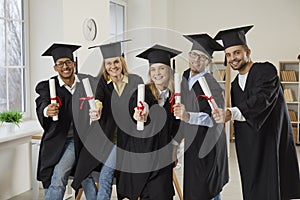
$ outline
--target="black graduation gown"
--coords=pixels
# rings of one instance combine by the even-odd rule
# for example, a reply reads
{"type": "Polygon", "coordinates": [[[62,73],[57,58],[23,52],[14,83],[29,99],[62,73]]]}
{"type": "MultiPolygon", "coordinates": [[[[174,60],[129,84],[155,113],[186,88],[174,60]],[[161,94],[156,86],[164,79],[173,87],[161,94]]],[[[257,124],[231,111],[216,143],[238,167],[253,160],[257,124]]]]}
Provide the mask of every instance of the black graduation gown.
{"type": "MultiPolygon", "coordinates": [[[[75,190],[81,187],[81,182],[86,178],[94,171],[100,171],[104,162],[110,153],[113,145],[113,138],[115,130],[117,131],[117,135],[123,130],[118,127],[115,119],[117,115],[112,112],[116,109],[113,107],[121,106],[128,110],[128,102],[126,107],[126,101],[129,101],[128,94],[133,94],[136,89],[138,84],[142,84],[143,82],[142,78],[134,74],[128,74],[128,83],[125,87],[120,98],[114,90],[114,87],[112,82],[108,84],[107,83],[103,76],[101,76],[95,93],[95,99],[100,100],[103,104],[102,116],[98,121],[92,122],[90,127],[86,131],[85,137],[83,137],[83,147],[80,153],[76,170],[73,181],[71,185],[75,190]]],[[[122,137],[117,136],[117,144],[118,143],[123,143],[122,137]]]]}
{"type": "MultiPolygon", "coordinates": [[[[57,164],[61,157],[63,153],[63,148],[67,138],[68,131],[70,127],[71,122],[73,121],[73,125],[75,124],[73,117],[73,111],[72,107],[76,107],[79,111],[79,98],[85,96],[84,89],[82,83],[76,83],[76,89],[73,95],[63,86],[61,88],[58,81],[57,76],[51,78],[55,78],[56,94],[62,101],[62,106],[59,108],[58,121],[53,121],[50,117],[48,118],[44,117],[43,112],[44,108],[50,104],[49,81],[43,81],[37,84],[36,91],[39,95],[36,100],[36,112],[40,123],[44,130],[41,142],[39,153],[38,165],[37,170],[37,180],[42,182],[44,188],[48,188],[51,182],[51,179],[55,165],[57,164]]],[[[77,129],[73,126],[74,130],[74,138],[76,161],[77,159],[79,150],[81,149],[82,145],[78,136],[77,129]]],[[[84,78],[94,79],[92,78],[94,77],[82,74],[77,74],[78,78],[81,80],[84,78]]]]}
{"type": "Polygon", "coordinates": [[[234,121],[234,127],[236,148],[242,183],[243,197],[246,200],[284,200],[294,198],[300,198],[300,188],[299,171],[295,145],[293,140],[292,127],[282,89],[276,69],[272,64],[267,62],[263,63],[254,63],[249,72],[244,91],[242,91],[238,83],[238,75],[233,82],[231,90],[232,106],[237,106],[247,121],[244,122],[234,121]]]}
{"type": "MultiPolygon", "coordinates": [[[[124,149],[130,152],[141,153],[154,152],[164,147],[169,144],[168,149],[165,153],[165,156],[159,153],[153,156],[158,158],[154,158],[147,160],[144,156],[140,158],[133,158],[135,163],[145,163],[149,166],[153,166],[153,170],[149,172],[140,173],[120,172],[120,173],[117,179],[117,187],[118,197],[121,199],[126,197],[132,200],[136,200],[144,195],[148,196],[149,200],[164,200],[171,199],[175,195],[172,180],[173,167],[174,165],[172,161],[172,146],[171,141],[179,126],[180,121],[175,119],[174,115],[171,113],[170,108],[169,97],[161,109],[164,109],[166,113],[166,119],[161,130],[153,135],[154,129],[145,130],[139,133],[147,138],[134,137],[127,134],[123,136],[125,143],[124,149]],[[156,166],[160,161],[160,159],[169,159],[170,162],[165,166],[161,168],[156,166]]],[[[154,105],[158,106],[158,102],[154,98],[148,85],[145,85],[145,100],[149,106],[149,110],[154,105]]],[[[131,105],[132,114],[133,112],[133,108],[137,105],[136,95],[132,98],[131,105]]],[[[145,126],[149,126],[152,120],[151,119],[146,122],[145,126]]],[[[158,118],[160,115],[156,113],[158,118]]],[[[155,127],[155,123],[151,125],[155,127]]],[[[118,155],[122,157],[120,152],[118,155]]],[[[125,158],[127,162],[129,158],[125,158]]],[[[158,109],[157,112],[161,112],[158,109]]]]}
{"type": "MultiPolygon", "coordinates": [[[[209,131],[208,127],[204,126],[193,125],[185,123],[184,135],[185,141],[184,168],[184,200],[209,200],[219,194],[223,186],[227,183],[229,178],[228,171],[228,162],[226,140],[226,135],[223,128],[221,134],[216,132],[215,126],[209,131]],[[199,159],[199,152],[202,145],[207,145],[203,143],[207,133],[210,134],[220,134],[219,138],[216,142],[211,151],[203,158],[199,159]]],[[[182,95],[182,102],[185,106],[187,111],[192,112],[204,112],[211,115],[211,109],[206,99],[198,96],[204,94],[198,80],[193,86],[190,92],[188,85],[188,80],[190,73],[190,68],[184,72],[182,82],[182,87],[181,91],[182,95]]],[[[219,107],[224,107],[224,101],[222,95],[222,90],[211,74],[206,73],[205,76],[214,98],[219,107]]]]}

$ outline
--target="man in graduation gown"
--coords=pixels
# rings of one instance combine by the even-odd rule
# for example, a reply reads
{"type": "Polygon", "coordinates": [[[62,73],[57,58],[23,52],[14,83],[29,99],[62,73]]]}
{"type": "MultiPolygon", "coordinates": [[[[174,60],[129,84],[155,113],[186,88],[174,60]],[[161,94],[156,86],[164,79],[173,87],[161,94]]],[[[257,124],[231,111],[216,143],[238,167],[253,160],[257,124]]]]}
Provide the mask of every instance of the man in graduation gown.
{"type": "Polygon", "coordinates": [[[209,200],[215,197],[219,198],[219,194],[223,186],[227,183],[229,178],[228,171],[228,163],[226,137],[223,125],[215,124],[211,116],[211,108],[198,81],[199,78],[204,77],[208,84],[215,100],[218,106],[222,108],[224,106],[224,102],[222,94],[223,90],[207,69],[212,62],[212,55],[214,51],[220,51],[224,48],[206,34],[198,34],[194,35],[185,35],[186,38],[193,43],[189,56],[189,68],[183,73],[181,94],[182,104],[175,104],[173,113],[185,122],[184,135],[185,154],[184,155],[184,200],[209,200]]]}
{"type": "MultiPolygon", "coordinates": [[[[42,56],[52,56],[55,64],[54,69],[59,75],[50,78],[55,80],[56,97],[50,100],[49,81],[47,80],[39,82],[36,87],[36,91],[39,95],[36,100],[36,110],[39,121],[44,130],[41,142],[39,154],[37,175],[37,179],[42,182],[44,189],[45,187],[44,199],[63,199],[68,179],[74,169],[74,168],[79,150],[82,146],[78,136],[78,131],[75,126],[76,120],[78,114],[73,116],[73,110],[79,110],[80,98],[86,96],[83,86],[81,82],[83,78],[88,78],[92,79],[92,77],[87,75],[81,74],[75,75],[76,62],[74,62],[73,51],[77,50],[80,46],[67,44],[59,44],[55,43],[48,49],[44,52],[42,56]],[[51,117],[58,116],[58,120],[54,121],[51,117]],[[50,102],[55,99],[58,103],[52,103],[50,102]]],[[[86,119],[89,119],[88,113],[86,119]]]]}
{"type": "Polygon", "coordinates": [[[242,183],[243,199],[248,200],[283,200],[300,198],[300,185],[299,170],[294,140],[293,139],[292,127],[283,93],[282,87],[275,66],[268,62],[260,63],[251,61],[250,56],[251,52],[247,45],[245,35],[253,26],[247,26],[221,31],[216,35],[215,39],[222,39],[225,50],[225,57],[228,63],[234,70],[238,70],[239,73],[231,85],[231,98],[233,107],[225,110],[220,109],[212,114],[217,122],[234,120],[234,128],[236,148],[241,178],[242,183]]]}

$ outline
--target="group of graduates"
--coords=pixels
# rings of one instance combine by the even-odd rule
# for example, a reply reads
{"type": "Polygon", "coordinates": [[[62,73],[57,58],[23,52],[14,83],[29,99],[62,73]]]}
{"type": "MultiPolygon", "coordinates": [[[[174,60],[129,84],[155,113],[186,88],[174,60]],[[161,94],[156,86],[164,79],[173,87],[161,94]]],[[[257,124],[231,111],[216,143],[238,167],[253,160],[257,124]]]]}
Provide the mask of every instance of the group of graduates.
{"type": "Polygon", "coordinates": [[[144,83],[141,77],[129,71],[121,49],[121,41],[97,46],[104,57],[99,76],[95,77],[85,74],[75,73],[76,63],[72,54],[81,46],[66,44],[54,44],[42,55],[54,57],[54,69],[59,75],[50,78],[55,80],[56,98],[50,97],[48,80],[39,82],[35,88],[38,95],[36,102],[37,115],[44,132],[41,143],[39,155],[37,179],[42,182],[44,189],[44,199],[59,200],[63,199],[68,179],[72,176],[72,187],[77,191],[82,187],[88,200],[107,200],[111,198],[112,186],[115,177],[118,199],[145,200],[172,200],[175,194],[173,187],[173,169],[177,161],[177,146],[184,140],[183,196],[185,200],[221,200],[220,191],[229,180],[226,136],[224,130],[224,122],[234,120],[235,141],[242,184],[243,200],[286,200],[300,197],[300,182],[298,162],[291,124],[276,67],[268,62],[262,63],[252,62],[250,58],[251,52],[247,44],[245,34],[254,26],[246,26],[221,31],[213,38],[207,34],[183,35],[193,44],[189,54],[189,67],[183,74],[180,84],[180,93],[174,91],[174,77],[175,63],[171,69],[171,60],[182,52],[157,44],[140,53],[137,57],[148,60],[149,64],[149,81],[145,84],[144,101],[140,101],[139,85],[144,83]],[[232,108],[224,108],[223,90],[209,71],[214,51],[225,51],[225,64],[239,72],[231,87],[232,108]],[[206,96],[198,80],[204,77],[213,96],[206,96]],[[94,95],[89,97],[84,89],[83,79],[88,79],[94,95]],[[97,108],[92,108],[86,101],[94,100],[97,108]],[[145,124],[143,130],[137,130],[137,123],[145,124]],[[181,96],[181,101],[175,103],[174,98],[181,96]],[[210,106],[212,100],[216,103],[217,107],[210,106]],[[53,116],[58,116],[58,121],[53,120],[53,116]],[[59,103],[50,103],[55,99],[59,103]],[[216,41],[221,40],[223,45],[216,41]]]}

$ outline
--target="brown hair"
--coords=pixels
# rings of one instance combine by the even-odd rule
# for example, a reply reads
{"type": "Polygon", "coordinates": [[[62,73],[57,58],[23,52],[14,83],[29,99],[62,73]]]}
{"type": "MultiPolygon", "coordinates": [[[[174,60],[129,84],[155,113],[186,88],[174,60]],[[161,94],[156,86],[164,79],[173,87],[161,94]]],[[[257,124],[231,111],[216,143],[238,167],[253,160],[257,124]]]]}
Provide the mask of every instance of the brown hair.
{"type": "MultiPolygon", "coordinates": [[[[124,57],[121,56],[119,57],[122,65],[122,74],[124,75],[128,75],[129,73],[129,71],[125,60],[124,57]]],[[[102,63],[102,64],[101,68],[100,73],[99,75],[103,75],[104,78],[107,82],[109,79],[109,75],[106,70],[105,63],[105,58],[102,63]]]]}

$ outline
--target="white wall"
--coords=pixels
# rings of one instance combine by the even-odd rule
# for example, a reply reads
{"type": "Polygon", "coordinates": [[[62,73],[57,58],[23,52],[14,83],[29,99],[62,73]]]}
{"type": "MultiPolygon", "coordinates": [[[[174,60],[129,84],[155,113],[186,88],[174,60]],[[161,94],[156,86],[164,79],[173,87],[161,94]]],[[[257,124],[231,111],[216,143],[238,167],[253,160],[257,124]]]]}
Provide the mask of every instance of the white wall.
{"type": "MultiPolygon", "coordinates": [[[[300,14],[300,0],[289,0],[285,1],[277,0],[269,0],[261,1],[257,0],[251,1],[242,1],[230,0],[226,1],[206,0],[188,0],[184,1],[180,0],[153,0],[150,2],[147,0],[129,0],[128,3],[128,32],[136,32],[137,38],[133,38],[137,48],[141,51],[138,47],[146,48],[155,43],[159,43],[184,51],[176,60],[178,72],[181,72],[187,68],[187,53],[192,45],[180,35],[184,34],[207,33],[214,37],[219,30],[253,24],[254,27],[247,35],[248,44],[252,51],[251,57],[253,61],[269,61],[276,65],[282,60],[297,60],[297,56],[300,52],[300,28],[299,24],[300,14]],[[141,35],[141,30],[137,34],[136,28],[143,30],[147,30],[147,34],[141,35]]],[[[215,52],[214,57],[214,61],[221,61],[225,58],[223,52],[215,52]]],[[[130,66],[140,66],[141,61],[134,58],[128,61],[130,66]]],[[[141,73],[144,79],[146,72],[139,68],[136,72],[141,73]]],[[[143,65],[147,65],[146,61],[143,65]]]]}
{"type": "Polygon", "coordinates": [[[99,72],[100,60],[101,56],[95,57],[91,55],[96,50],[97,54],[95,55],[100,55],[100,48],[92,50],[88,50],[88,47],[100,44],[109,38],[109,0],[90,0],[86,1],[78,0],[64,0],[63,3],[64,10],[63,14],[64,28],[64,40],[75,41],[83,46],[81,48],[78,52],[79,64],[79,72],[86,73],[90,73],[95,75],[99,72]],[[94,41],[86,41],[83,36],[82,27],[84,20],[89,17],[95,19],[97,25],[97,29],[98,33],[94,41]],[[92,58],[88,57],[92,56],[92,58]]]}
{"type": "MultiPolygon", "coordinates": [[[[174,0],[128,0],[127,7],[127,31],[126,33],[127,37],[132,39],[132,42],[128,43],[127,47],[127,53],[126,57],[127,63],[131,72],[139,74],[144,80],[144,81],[148,81],[148,77],[147,73],[148,69],[148,61],[140,58],[136,58],[136,55],[155,44],[159,44],[164,45],[175,48],[179,50],[188,49],[189,45],[177,30],[172,29],[173,24],[174,20],[173,19],[174,13],[172,9],[174,5],[174,0]]],[[[177,60],[183,59],[181,56],[177,60]]]]}
{"type": "MultiPolygon", "coordinates": [[[[300,0],[267,0],[261,1],[257,0],[249,1],[243,1],[229,0],[225,1],[207,0],[189,0],[185,1],[175,0],[174,13],[173,17],[174,23],[174,28],[179,31],[185,33],[199,33],[206,32],[213,36],[220,30],[245,25],[254,24],[254,28],[247,33],[248,44],[252,50],[252,57],[254,61],[263,61],[268,60],[277,65],[280,60],[296,60],[297,56],[300,52],[300,25],[299,21],[300,17],[300,0]]],[[[216,59],[223,59],[223,53],[214,54],[216,59]]]]}
{"type": "Polygon", "coordinates": [[[86,1],[76,0],[29,0],[30,30],[30,73],[31,81],[30,79],[31,108],[32,118],[35,118],[35,105],[34,101],[36,97],[35,91],[35,87],[38,82],[42,80],[49,79],[50,76],[56,75],[56,73],[53,69],[53,59],[50,57],[41,57],[41,54],[53,43],[63,43],[78,44],[83,46],[78,50],[79,64],[79,71],[85,73],[98,74],[100,63],[100,55],[99,50],[92,51],[87,49],[87,47],[99,44],[103,41],[108,39],[109,35],[109,0],[90,0],[86,1]],[[84,19],[90,17],[95,19],[98,29],[98,35],[94,41],[86,41],[83,36],[82,31],[82,26],[84,19]]]}

